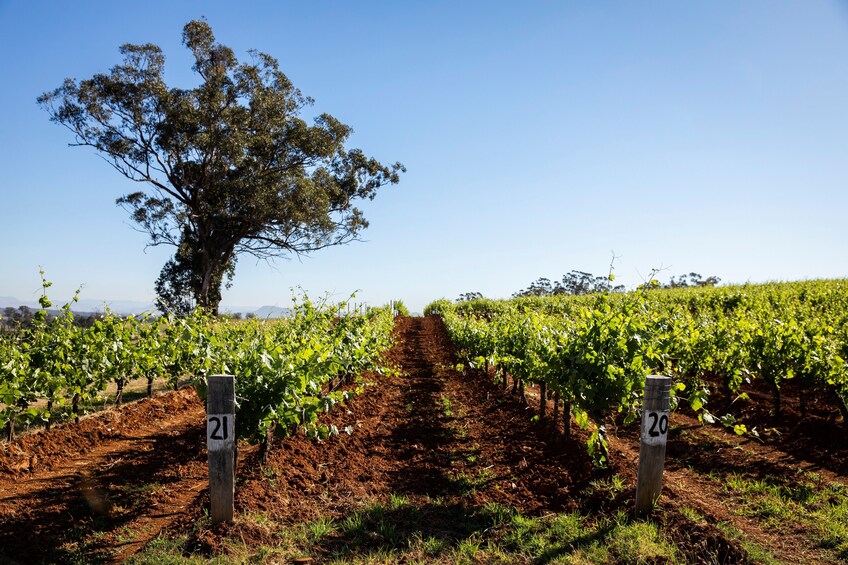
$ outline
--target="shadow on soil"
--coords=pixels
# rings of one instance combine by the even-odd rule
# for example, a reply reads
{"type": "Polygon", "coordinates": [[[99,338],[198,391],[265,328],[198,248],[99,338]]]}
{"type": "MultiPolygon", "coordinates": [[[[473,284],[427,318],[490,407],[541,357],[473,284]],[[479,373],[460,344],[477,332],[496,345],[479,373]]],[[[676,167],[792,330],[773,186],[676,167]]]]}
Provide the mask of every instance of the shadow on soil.
{"type": "MultiPolygon", "coordinates": [[[[330,559],[356,560],[381,552],[386,553],[399,552],[411,559],[457,558],[470,557],[491,539],[502,551],[521,552],[522,540],[508,538],[513,512],[494,504],[483,508],[454,504],[446,505],[431,503],[416,506],[408,504],[389,506],[378,505],[349,514],[340,520],[338,529],[319,540],[313,549],[330,559]]],[[[615,526],[611,525],[595,529],[564,544],[553,547],[533,560],[537,563],[545,563],[604,539],[615,526]]]]}
{"type": "Polygon", "coordinates": [[[409,415],[392,430],[390,442],[398,459],[405,462],[404,467],[391,475],[391,492],[414,495],[437,496],[459,494],[450,476],[451,464],[451,449],[456,446],[457,439],[450,425],[452,418],[449,405],[445,405],[445,377],[440,374],[440,368],[432,362],[427,343],[422,339],[422,320],[415,320],[417,332],[413,333],[404,345],[406,378],[409,385],[403,396],[403,403],[409,415]]]}
{"type": "MultiPolygon", "coordinates": [[[[65,475],[26,496],[15,498],[20,507],[30,509],[25,516],[13,516],[0,523],[0,563],[105,563],[114,561],[114,553],[133,541],[138,533],[127,526],[142,516],[161,517],[155,507],[160,491],[181,479],[175,473],[168,475],[166,471],[189,463],[205,452],[200,447],[204,442],[203,430],[195,428],[176,435],[166,431],[150,437],[147,441],[151,447],[150,451],[130,450],[123,452],[111,463],[92,475],[80,473],[65,475]]],[[[194,503],[201,496],[202,491],[197,494],[194,503]]],[[[156,531],[143,534],[155,535],[156,531]]]]}
{"type": "MultiPolygon", "coordinates": [[[[799,446],[810,445],[809,441],[802,436],[798,438],[796,447],[784,441],[782,445],[773,446],[785,452],[783,456],[774,456],[780,453],[776,450],[768,452],[771,458],[740,457],[732,445],[728,445],[717,439],[698,435],[691,439],[680,438],[678,433],[670,436],[667,448],[668,468],[690,467],[700,473],[707,475],[711,473],[732,474],[762,478],[772,476],[791,476],[801,468],[800,463],[806,461],[805,471],[828,470],[844,476],[846,464],[838,457],[834,457],[831,464],[824,464],[821,457],[810,457],[809,453],[803,454],[799,446]]],[[[834,443],[833,451],[839,452],[838,443],[834,443]]]]}

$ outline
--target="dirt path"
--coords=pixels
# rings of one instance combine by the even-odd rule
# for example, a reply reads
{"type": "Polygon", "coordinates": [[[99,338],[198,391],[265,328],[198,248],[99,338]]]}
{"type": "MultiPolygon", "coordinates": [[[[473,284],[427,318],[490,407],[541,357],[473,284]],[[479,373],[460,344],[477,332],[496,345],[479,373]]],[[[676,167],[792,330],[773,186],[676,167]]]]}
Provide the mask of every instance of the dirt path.
{"type": "Polygon", "coordinates": [[[568,490],[579,478],[588,479],[591,471],[572,455],[582,452],[583,445],[548,434],[544,426],[530,422],[532,413],[524,411],[516,402],[478,374],[457,373],[449,341],[438,318],[400,318],[395,331],[397,346],[388,354],[399,374],[374,378],[348,408],[329,415],[326,422],[352,431],[319,443],[300,437],[289,438],[279,444],[262,474],[250,471],[250,463],[244,467],[244,482],[237,497],[237,506],[270,510],[280,519],[307,520],[322,516],[340,516],[368,499],[381,500],[393,494],[420,500],[439,497],[477,506],[493,500],[535,513],[575,507],[568,490]]]}
{"type": "Polygon", "coordinates": [[[4,448],[0,462],[0,548],[4,559],[22,563],[86,561],[91,562],[121,562],[166,528],[189,506],[194,505],[207,480],[203,432],[204,408],[193,389],[183,389],[85,419],[78,425],[70,424],[55,430],[53,435],[35,434],[4,448]]]}
{"type": "MultiPolygon", "coordinates": [[[[298,436],[284,440],[262,472],[248,463],[236,502],[242,512],[260,511],[283,523],[295,524],[322,519],[345,520],[370,503],[402,497],[419,510],[410,539],[433,537],[450,542],[484,532],[473,529],[492,502],[532,515],[578,510],[603,516],[632,511],[638,444],[622,438],[616,456],[620,465],[601,473],[591,468],[585,449],[587,434],[577,429],[569,439],[548,421],[534,421],[538,390],[527,388],[528,406],[480,371],[459,371],[442,322],[437,318],[401,318],[396,326],[396,346],[389,355],[399,374],[380,377],[345,409],[330,415],[327,422],[353,431],[319,443],[298,436]],[[609,487],[619,475],[626,483],[616,490],[609,487]]],[[[668,531],[691,562],[739,562],[743,554],[739,545],[723,536],[714,523],[693,524],[672,507],[668,531]]],[[[228,533],[254,544],[267,543],[267,531],[242,522],[228,533]]],[[[353,541],[343,536],[312,549],[314,554],[330,556],[353,541]]],[[[219,538],[211,533],[201,541],[213,549],[219,538]]],[[[408,517],[400,512],[393,519],[401,524],[408,517]]],[[[374,539],[374,550],[382,540],[374,539]]],[[[711,502],[720,506],[720,497],[711,502]]]]}

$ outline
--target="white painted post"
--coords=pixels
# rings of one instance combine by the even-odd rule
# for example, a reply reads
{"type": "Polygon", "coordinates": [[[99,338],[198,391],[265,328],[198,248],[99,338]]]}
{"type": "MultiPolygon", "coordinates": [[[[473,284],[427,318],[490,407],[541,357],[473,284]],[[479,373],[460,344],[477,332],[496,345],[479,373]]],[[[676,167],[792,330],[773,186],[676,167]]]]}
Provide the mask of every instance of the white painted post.
{"type": "Polygon", "coordinates": [[[637,516],[649,515],[660,495],[669,423],[671,377],[651,375],[647,377],[646,381],[642,417],[641,436],[638,468],[635,511],[637,516]]]}
{"type": "Polygon", "coordinates": [[[208,376],[207,411],[207,443],[210,491],[210,516],[212,524],[233,521],[234,510],[235,449],[234,376],[229,375],[208,376]]]}

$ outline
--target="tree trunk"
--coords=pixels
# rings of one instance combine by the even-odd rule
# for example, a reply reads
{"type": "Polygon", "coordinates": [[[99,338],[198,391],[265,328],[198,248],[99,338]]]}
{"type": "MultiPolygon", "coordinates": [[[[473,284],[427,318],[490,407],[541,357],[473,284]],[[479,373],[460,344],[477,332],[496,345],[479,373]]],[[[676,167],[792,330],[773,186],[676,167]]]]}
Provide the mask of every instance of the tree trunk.
{"type": "Polygon", "coordinates": [[[209,235],[210,229],[205,223],[201,223],[196,226],[196,231],[199,245],[200,263],[199,267],[200,273],[200,284],[197,293],[196,301],[198,306],[208,313],[217,316],[217,304],[212,304],[210,292],[214,270],[213,262],[211,258],[210,239],[209,235]]]}
{"type": "Polygon", "coordinates": [[[198,266],[199,284],[195,289],[195,298],[198,306],[211,315],[218,316],[221,297],[221,287],[225,276],[229,268],[234,254],[235,244],[215,236],[224,232],[216,231],[210,226],[197,225],[197,232],[200,260],[198,266]]]}
{"type": "Polygon", "coordinates": [[[12,442],[15,438],[14,423],[15,416],[13,414],[7,422],[6,437],[8,442],[12,442]]]}
{"type": "Polygon", "coordinates": [[[781,417],[781,394],[780,389],[776,381],[772,380],[768,380],[768,384],[769,384],[772,390],[773,400],[773,406],[774,418],[777,419],[781,417]]]}
{"type": "Polygon", "coordinates": [[[565,402],[563,408],[563,413],[564,433],[567,437],[571,437],[571,414],[572,406],[571,402],[565,402]]]}
{"type": "Polygon", "coordinates": [[[52,420],[53,419],[52,414],[53,400],[48,400],[46,408],[47,410],[47,418],[45,424],[45,430],[50,433],[52,420]]]}
{"type": "Polygon", "coordinates": [[[844,397],[840,394],[836,388],[832,386],[830,389],[831,394],[838,407],[841,414],[843,418],[843,426],[848,427],[848,406],[844,397]]]}
{"type": "Polygon", "coordinates": [[[521,403],[526,405],[527,404],[527,400],[525,390],[525,384],[523,379],[519,379],[519,395],[521,403]]]}
{"type": "Polygon", "coordinates": [[[547,409],[547,387],[546,383],[542,382],[539,386],[540,394],[540,404],[539,413],[540,419],[544,419],[546,417],[547,409]]]}
{"type": "Polygon", "coordinates": [[[729,412],[734,401],[734,393],[730,385],[730,378],[725,378],[722,382],[722,389],[726,397],[726,405],[724,411],[729,412]]]}
{"type": "Polygon", "coordinates": [[[121,405],[122,401],[122,397],[125,380],[123,376],[118,379],[117,384],[117,391],[114,405],[117,407],[121,405]]]}
{"type": "Polygon", "coordinates": [[[150,376],[147,379],[147,395],[148,397],[152,397],[154,377],[150,376]]]}
{"type": "Polygon", "coordinates": [[[207,268],[206,272],[204,273],[201,285],[200,294],[197,299],[198,306],[202,307],[205,312],[213,316],[218,316],[219,301],[213,301],[212,297],[210,297],[211,281],[211,271],[207,268]]]}
{"type": "Polygon", "coordinates": [[[505,392],[506,391],[508,387],[508,376],[506,370],[503,368],[501,368],[502,380],[503,378],[502,384],[502,388],[505,392]]]}
{"type": "Polygon", "coordinates": [[[260,464],[262,465],[266,464],[271,450],[273,439],[276,426],[276,422],[272,421],[266,433],[260,448],[259,454],[260,464]]]}
{"type": "Polygon", "coordinates": [[[553,402],[554,402],[552,418],[555,428],[559,418],[559,401],[560,399],[558,390],[554,392],[553,402]]]}
{"type": "Polygon", "coordinates": [[[79,393],[75,393],[72,400],[72,413],[74,416],[74,420],[75,424],[79,424],[79,405],[80,397],[79,393]]]}
{"type": "Polygon", "coordinates": [[[806,390],[804,384],[803,378],[798,380],[799,390],[799,406],[801,418],[804,419],[807,414],[807,405],[806,390]]]}

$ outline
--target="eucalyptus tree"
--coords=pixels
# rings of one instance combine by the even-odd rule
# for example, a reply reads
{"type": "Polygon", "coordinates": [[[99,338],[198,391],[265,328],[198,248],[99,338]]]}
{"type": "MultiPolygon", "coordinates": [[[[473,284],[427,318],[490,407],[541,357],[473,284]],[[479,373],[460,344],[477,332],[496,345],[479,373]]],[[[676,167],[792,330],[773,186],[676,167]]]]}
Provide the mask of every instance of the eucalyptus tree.
{"type": "Polygon", "coordinates": [[[314,101],[301,93],[280,69],[277,60],[268,54],[250,50],[250,62],[239,63],[232,49],[217,42],[207,21],[191,21],[183,28],[182,43],[192,52],[198,84],[190,89],[168,86],[164,81],[165,57],[158,45],[122,45],[123,63],[85,80],[66,79],[62,86],[39,97],[38,102],[50,114],[51,120],[68,128],[74,134],[73,146],[91,147],[122,175],[139,183],[139,189],[117,199],[149,238],[150,245],[169,245],[177,248],[174,256],[163,268],[156,287],[167,308],[179,311],[196,304],[216,314],[223,284],[231,282],[237,257],[245,253],[264,260],[290,254],[304,254],[355,240],[368,223],[356,202],[374,198],[379,188],[396,183],[405,168],[399,163],[385,165],[356,148],[345,147],[352,129],[329,114],[321,114],[309,123],[301,115],[314,101]]]}

